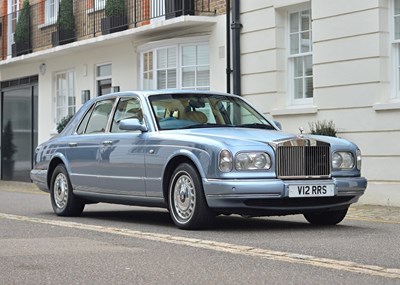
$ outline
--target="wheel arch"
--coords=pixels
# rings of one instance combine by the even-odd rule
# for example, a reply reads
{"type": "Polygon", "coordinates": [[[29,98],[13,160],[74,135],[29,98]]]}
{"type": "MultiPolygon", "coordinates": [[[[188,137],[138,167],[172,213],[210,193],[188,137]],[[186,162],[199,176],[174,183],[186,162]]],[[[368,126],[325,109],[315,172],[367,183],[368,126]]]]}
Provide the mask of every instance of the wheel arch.
{"type": "MultiPolygon", "coordinates": [[[[47,174],[47,185],[50,190],[51,184],[51,180],[53,173],[55,169],[59,164],[64,164],[67,168],[67,164],[66,161],[62,158],[64,157],[58,156],[54,156],[56,157],[53,157],[49,164],[47,174]]],[[[68,171],[68,168],[67,169],[68,171]]]]}
{"type": "Polygon", "coordinates": [[[165,166],[162,178],[162,183],[163,197],[166,204],[168,205],[168,196],[169,186],[172,174],[179,165],[183,163],[187,163],[192,165],[200,176],[200,181],[202,181],[202,177],[206,177],[205,176],[204,170],[199,162],[191,157],[188,156],[183,154],[180,154],[175,156],[169,160],[169,161],[165,166]]]}

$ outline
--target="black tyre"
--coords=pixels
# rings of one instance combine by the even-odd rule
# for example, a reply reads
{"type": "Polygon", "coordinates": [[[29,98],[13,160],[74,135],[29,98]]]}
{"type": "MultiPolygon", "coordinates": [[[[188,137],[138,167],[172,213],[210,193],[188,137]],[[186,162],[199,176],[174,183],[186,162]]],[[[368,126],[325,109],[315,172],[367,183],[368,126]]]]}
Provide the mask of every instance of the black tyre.
{"type": "Polygon", "coordinates": [[[347,213],[348,209],[347,207],[346,209],[333,211],[329,211],[313,213],[305,213],[304,216],[307,221],[311,224],[316,225],[335,225],[341,222],[345,217],[347,213]]]}
{"type": "Polygon", "coordinates": [[[211,224],[215,217],[215,213],[208,207],[205,197],[200,177],[197,171],[191,164],[183,163],[176,168],[171,177],[169,186],[168,199],[169,211],[172,219],[178,228],[183,229],[202,229],[207,228],[211,224]]]}
{"type": "Polygon", "coordinates": [[[62,216],[79,216],[82,212],[85,206],[84,202],[73,194],[72,186],[66,169],[64,165],[60,163],[55,169],[52,175],[50,189],[50,194],[53,210],[57,215],[62,216]]]}

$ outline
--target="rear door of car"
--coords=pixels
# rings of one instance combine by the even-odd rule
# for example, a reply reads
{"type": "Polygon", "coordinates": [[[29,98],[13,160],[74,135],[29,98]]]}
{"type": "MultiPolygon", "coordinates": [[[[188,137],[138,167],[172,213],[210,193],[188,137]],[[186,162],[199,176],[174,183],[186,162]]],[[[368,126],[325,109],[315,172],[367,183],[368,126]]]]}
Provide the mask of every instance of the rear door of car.
{"type": "Polygon", "coordinates": [[[99,101],[91,107],[82,120],[75,135],[73,135],[68,138],[66,154],[68,161],[69,161],[71,181],[75,189],[83,191],[97,192],[101,186],[98,176],[100,172],[100,168],[101,152],[103,144],[105,132],[107,129],[109,118],[114,106],[115,99],[107,99],[105,100],[99,101]]]}

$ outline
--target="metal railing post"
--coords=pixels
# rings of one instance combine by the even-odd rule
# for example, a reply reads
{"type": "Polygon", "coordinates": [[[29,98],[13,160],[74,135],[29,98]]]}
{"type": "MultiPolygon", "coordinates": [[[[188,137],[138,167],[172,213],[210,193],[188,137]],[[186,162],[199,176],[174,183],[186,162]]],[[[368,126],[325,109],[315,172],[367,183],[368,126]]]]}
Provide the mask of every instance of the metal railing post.
{"type": "Polygon", "coordinates": [[[134,2],[134,27],[137,27],[137,0],[132,1],[134,2]]]}
{"type": "Polygon", "coordinates": [[[93,37],[97,36],[96,35],[96,0],[92,0],[94,1],[93,8],[93,37]]]}

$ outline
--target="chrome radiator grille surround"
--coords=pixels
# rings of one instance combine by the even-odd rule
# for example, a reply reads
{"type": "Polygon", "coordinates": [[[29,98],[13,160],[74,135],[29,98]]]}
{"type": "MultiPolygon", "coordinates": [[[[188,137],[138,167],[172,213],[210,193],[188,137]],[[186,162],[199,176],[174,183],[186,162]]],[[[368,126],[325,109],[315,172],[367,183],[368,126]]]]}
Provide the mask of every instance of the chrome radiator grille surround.
{"type": "Polygon", "coordinates": [[[330,148],[329,144],[314,141],[297,139],[292,141],[283,143],[276,145],[276,171],[278,178],[284,179],[309,178],[330,178],[331,174],[330,148]]]}

